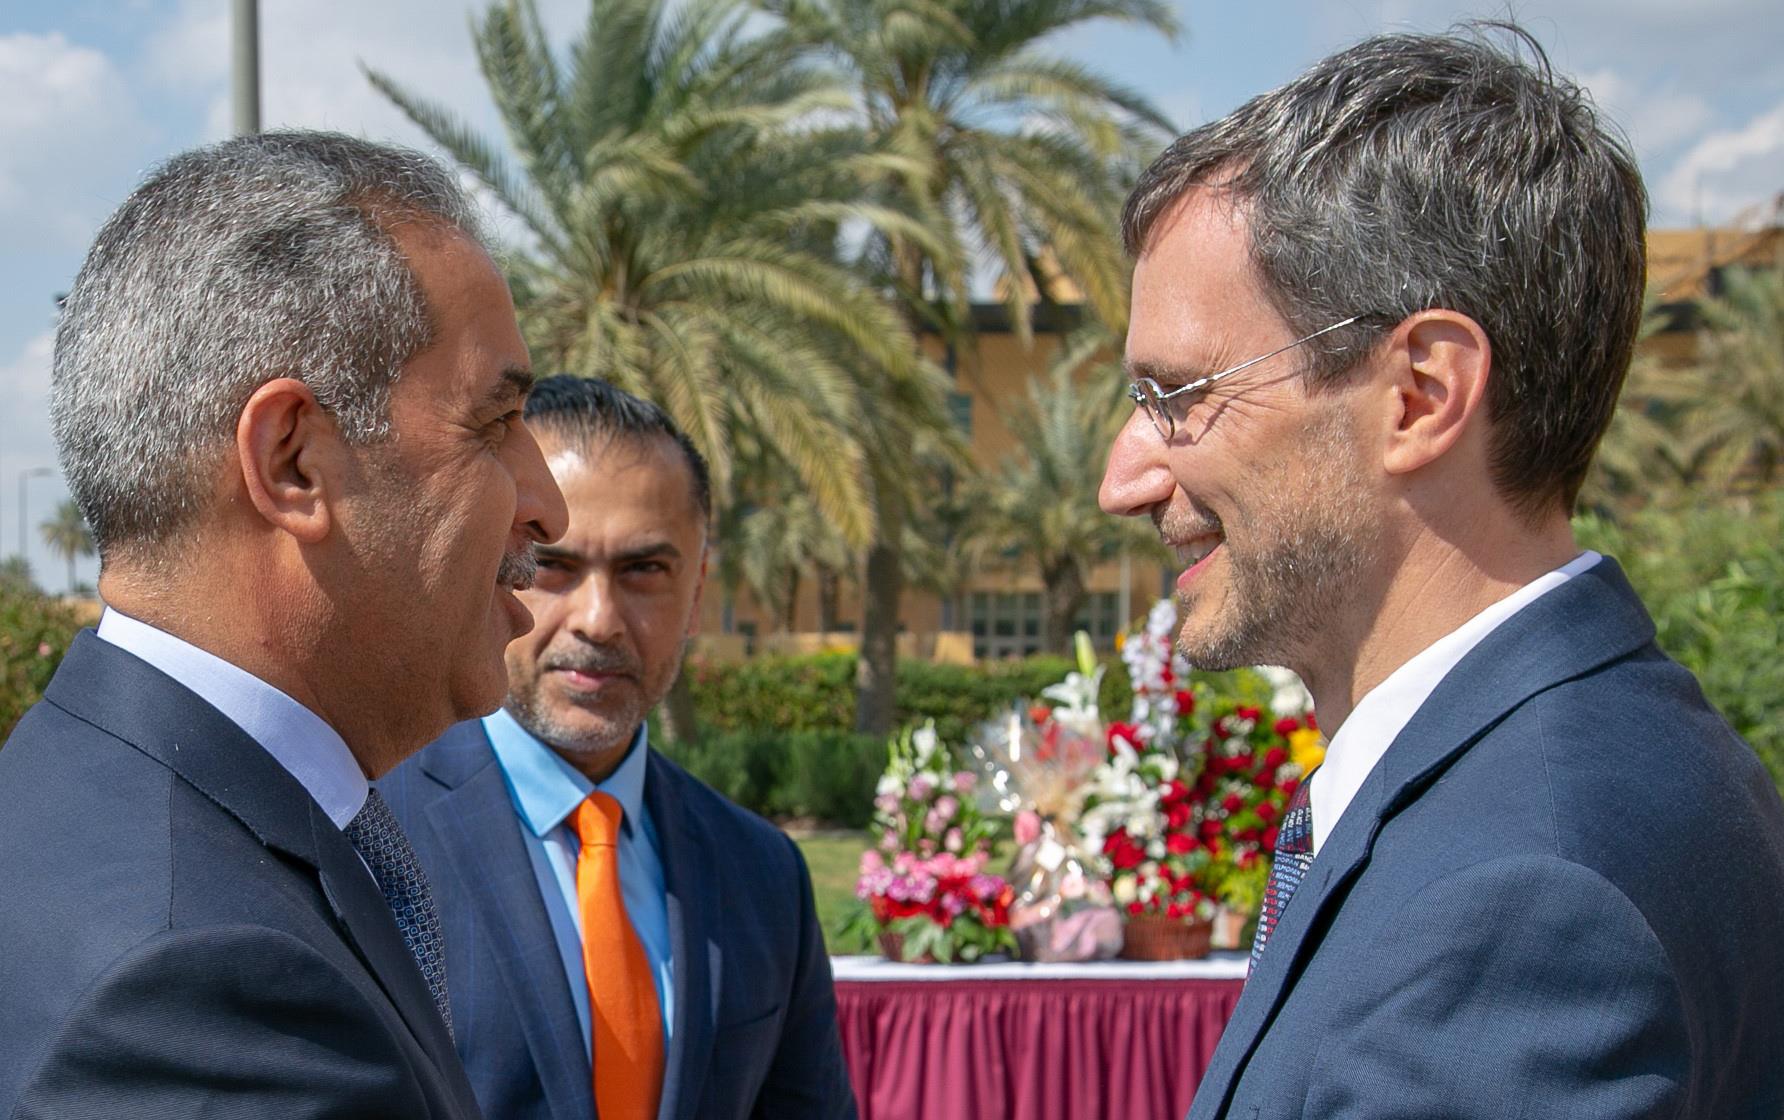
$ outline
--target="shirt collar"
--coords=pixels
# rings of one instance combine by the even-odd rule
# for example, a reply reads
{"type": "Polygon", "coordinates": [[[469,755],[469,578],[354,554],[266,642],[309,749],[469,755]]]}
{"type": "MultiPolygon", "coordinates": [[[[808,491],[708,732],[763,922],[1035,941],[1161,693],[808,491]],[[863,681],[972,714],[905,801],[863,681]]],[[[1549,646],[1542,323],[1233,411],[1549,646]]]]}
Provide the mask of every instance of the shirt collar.
{"type": "Polygon", "coordinates": [[[1313,778],[1309,793],[1314,825],[1314,851],[1318,851],[1367,777],[1396,738],[1451,670],[1497,627],[1542,595],[1603,560],[1598,552],[1587,550],[1565,565],[1541,576],[1491,605],[1404,663],[1363,697],[1331,739],[1325,760],[1313,778]]]}
{"type": "Polygon", "coordinates": [[[364,772],[341,736],[314,712],[280,690],[231,663],[158,628],[108,607],[102,614],[96,636],[132,654],[180,683],[234,722],[298,780],[338,828],[344,828],[364,805],[369,786],[364,772]]]}
{"type": "Polygon", "coordinates": [[[641,724],[623,761],[604,781],[596,784],[527,730],[505,708],[481,720],[521,815],[534,835],[543,838],[562,823],[591,792],[597,789],[614,797],[623,810],[622,827],[630,836],[634,821],[643,819],[648,743],[646,726],[641,724]]]}

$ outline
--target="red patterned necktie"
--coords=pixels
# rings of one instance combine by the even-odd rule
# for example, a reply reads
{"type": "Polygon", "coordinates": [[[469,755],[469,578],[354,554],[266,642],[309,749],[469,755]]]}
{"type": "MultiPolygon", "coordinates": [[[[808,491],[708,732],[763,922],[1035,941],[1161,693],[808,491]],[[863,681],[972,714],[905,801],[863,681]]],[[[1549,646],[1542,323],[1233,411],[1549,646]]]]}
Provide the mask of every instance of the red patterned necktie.
{"type": "Polygon", "coordinates": [[[1310,796],[1312,772],[1300,782],[1291,796],[1280,827],[1274,857],[1250,956],[1248,971],[1255,970],[1266,945],[1293,893],[1305,876],[1314,859],[1312,819],[1310,796]]]}

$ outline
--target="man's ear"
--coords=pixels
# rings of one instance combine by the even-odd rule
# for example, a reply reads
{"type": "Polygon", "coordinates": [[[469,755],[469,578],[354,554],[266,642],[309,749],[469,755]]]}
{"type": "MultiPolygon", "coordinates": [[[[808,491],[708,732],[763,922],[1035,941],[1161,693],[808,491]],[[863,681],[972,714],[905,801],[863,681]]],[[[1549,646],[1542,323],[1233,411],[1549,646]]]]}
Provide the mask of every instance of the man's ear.
{"type": "Polygon", "coordinates": [[[1427,466],[1452,449],[1471,429],[1484,428],[1486,391],[1491,371],[1491,346],[1483,328],[1470,316],[1442,308],[1418,312],[1397,327],[1385,353],[1392,369],[1393,421],[1383,448],[1383,467],[1391,474],[1405,474],[1427,466]]]}
{"type": "Polygon", "coordinates": [[[332,417],[321,407],[309,387],[297,379],[279,378],[260,385],[249,398],[237,419],[236,442],[238,462],[248,500],[265,521],[308,545],[324,539],[331,528],[329,467],[339,459],[340,435],[332,417]]]}

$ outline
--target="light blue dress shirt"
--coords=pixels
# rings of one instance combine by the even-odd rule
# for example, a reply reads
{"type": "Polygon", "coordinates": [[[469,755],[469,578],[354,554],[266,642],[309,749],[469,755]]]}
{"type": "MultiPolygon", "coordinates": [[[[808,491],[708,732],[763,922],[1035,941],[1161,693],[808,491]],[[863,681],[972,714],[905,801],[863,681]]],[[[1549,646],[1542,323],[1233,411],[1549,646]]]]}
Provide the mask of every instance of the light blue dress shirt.
{"type": "Polygon", "coordinates": [[[340,735],[314,712],[280,690],[235,665],[166,632],[108,607],[103,613],[96,633],[100,639],[131,653],[186,687],[234,722],[300,782],[338,828],[344,828],[364,805],[369,789],[368,779],[340,735]]]}
{"type": "Polygon", "coordinates": [[[674,992],[665,885],[658,835],[643,801],[648,757],[646,728],[641,726],[623,762],[598,786],[526,730],[504,709],[482,720],[505,779],[558,947],[586,1047],[591,1039],[589,998],[582,955],[580,906],[575,882],[580,842],[566,821],[579,804],[596,788],[614,797],[624,811],[617,854],[625,909],[651,966],[661,1011],[666,1046],[672,1034],[674,992]]]}

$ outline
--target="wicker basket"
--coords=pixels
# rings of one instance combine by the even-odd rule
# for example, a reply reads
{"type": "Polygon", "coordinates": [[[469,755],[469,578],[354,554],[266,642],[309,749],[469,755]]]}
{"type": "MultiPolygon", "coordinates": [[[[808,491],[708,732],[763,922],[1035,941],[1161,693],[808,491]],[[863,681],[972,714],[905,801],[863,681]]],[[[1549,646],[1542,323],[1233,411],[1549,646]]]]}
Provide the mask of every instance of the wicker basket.
{"type": "Polygon", "coordinates": [[[1125,959],[1149,961],[1195,959],[1207,956],[1211,949],[1213,926],[1212,921],[1175,919],[1160,915],[1146,914],[1131,916],[1126,921],[1124,943],[1120,956],[1125,959]]]}
{"type": "Polygon", "coordinates": [[[897,963],[931,964],[936,963],[936,959],[932,954],[926,953],[913,961],[905,962],[902,953],[903,938],[901,934],[882,930],[878,935],[878,940],[883,956],[889,961],[897,963]]]}

